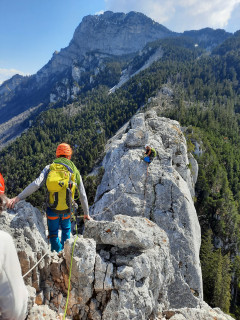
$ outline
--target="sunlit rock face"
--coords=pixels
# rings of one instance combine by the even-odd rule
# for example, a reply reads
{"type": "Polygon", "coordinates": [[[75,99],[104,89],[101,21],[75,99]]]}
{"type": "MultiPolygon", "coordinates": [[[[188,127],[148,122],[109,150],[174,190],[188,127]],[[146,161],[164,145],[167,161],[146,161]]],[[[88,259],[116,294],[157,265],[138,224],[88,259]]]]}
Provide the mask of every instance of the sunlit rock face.
{"type": "Polygon", "coordinates": [[[169,300],[172,307],[196,307],[202,299],[202,277],[199,256],[201,237],[200,227],[192,198],[194,194],[194,181],[196,181],[196,175],[191,173],[185,139],[178,122],[157,116],[156,112],[150,111],[145,114],[141,113],[134,116],[127,127],[110,140],[103,163],[105,171],[102,181],[97,191],[95,204],[92,208],[92,214],[96,220],[111,220],[115,215],[120,214],[145,217],[154,222],[167,233],[170,244],[173,265],[175,269],[175,282],[169,286],[169,300]],[[157,150],[157,155],[149,165],[142,160],[145,144],[149,144],[157,150]]]}

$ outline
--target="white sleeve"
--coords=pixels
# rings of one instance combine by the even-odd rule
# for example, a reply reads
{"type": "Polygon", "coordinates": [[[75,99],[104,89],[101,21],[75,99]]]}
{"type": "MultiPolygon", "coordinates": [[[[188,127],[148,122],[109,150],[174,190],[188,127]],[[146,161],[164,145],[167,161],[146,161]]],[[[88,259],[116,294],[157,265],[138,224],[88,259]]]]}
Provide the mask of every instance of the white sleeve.
{"type": "Polygon", "coordinates": [[[20,200],[24,200],[25,199],[39,189],[43,184],[46,179],[47,175],[48,174],[50,165],[47,165],[43,170],[37,179],[35,180],[24,189],[18,196],[20,200]]]}
{"type": "Polygon", "coordinates": [[[3,231],[0,231],[0,313],[1,311],[0,319],[5,320],[24,320],[26,317],[28,297],[28,292],[23,280],[20,265],[17,254],[12,237],[7,233],[3,231]]]}

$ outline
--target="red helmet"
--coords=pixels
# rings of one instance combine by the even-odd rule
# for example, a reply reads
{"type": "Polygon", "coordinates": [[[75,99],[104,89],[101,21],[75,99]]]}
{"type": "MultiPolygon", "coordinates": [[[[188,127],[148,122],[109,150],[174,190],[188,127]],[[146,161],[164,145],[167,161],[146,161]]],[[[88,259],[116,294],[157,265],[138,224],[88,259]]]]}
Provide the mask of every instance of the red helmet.
{"type": "Polygon", "coordinates": [[[0,194],[4,194],[5,190],[5,185],[3,177],[0,172],[0,194]]]}
{"type": "Polygon", "coordinates": [[[62,144],[59,144],[56,150],[56,155],[57,157],[64,156],[68,158],[69,159],[70,159],[72,154],[72,150],[70,146],[71,145],[69,145],[65,143],[60,143],[62,144]]]}

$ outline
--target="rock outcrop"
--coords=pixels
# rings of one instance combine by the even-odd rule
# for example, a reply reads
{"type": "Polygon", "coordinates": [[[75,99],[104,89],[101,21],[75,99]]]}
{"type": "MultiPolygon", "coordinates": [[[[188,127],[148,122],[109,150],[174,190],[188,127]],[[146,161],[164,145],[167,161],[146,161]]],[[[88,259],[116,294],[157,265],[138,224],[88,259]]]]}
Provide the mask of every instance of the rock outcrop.
{"type": "MultiPolygon", "coordinates": [[[[66,242],[63,253],[59,254],[46,251],[46,256],[25,278],[29,293],[28,320],[60,320],[66,305],[69,280],[69,271],[72,258],[72,271],[70,292],[66,319],[97,320],[126,320],[130,319],[135,320],[190,320],[194,319],[205,320],[234,320],[229,316],[225,315],[220,309],[211,309],[207,304],[202,303],[200,308],[189,308],[169,309],[169,293],[170,284],[174,282],[174,271],[168,237],[166,233],[148,218],[119,215],[113,217],[113,221],[88,221],[85,226],[84,236],[80,235],[72,237],[66,242]]],[[[0,216],[0,229],[4,229],[13,236],[18,253],[23,273],[40,259],[47,248],[44,219],[39,211],[26,202],[21,202],[16,205],[15,211],[5,212],[0,216]]]]}
{"type": "MultiPolygon", "coordinates": [[[[12,235],[16,246],[22,270],[24,276],[37,262],[48,250],[47,238],[45,231],[46,227],[44,224],[43,216],[39,210],[31,206],[31,204],[23,202],[19,202],[16,206],[16,208],[9,213],[4,211],[0,216],[0,229],[5,231],[12,235]]],[[[41,276],[44,272],[44,268],[49,268],[49,257],[46,256],[39,265],[38,268],[35,269],[25,277],[25,284],[35,288],[38,292],[40,290],[41,276]]]]}
{"type": "MultiPolygon", "coordinates": [[[[98,188],[92,212],[94,219],[101,220],[111,220],[116,214],[121,214],[144,217],[154,222],[168,234],[175,273],[175,282],[169,286],[169,299],[171,307],[177,308],[184,307],[196,307],[202,301],[202,278],[199,257],[201,238],[200,228],[192,197],[194,193],[194,181],[190,168],[185,139],[178,122],[169,119],[158,117],[155,111],[150,111],[145,114],[140,113],[133,117],[126,130],[126,127],[110,140],[103,163],[105,171],[101,184],[98,188]],[[157,150],[157,156],[149,166],[142,159],[144,144],[149,144],[157,150]]],[[[191,157],[191,162],[196,161],[191,157]]]]}
{"type": "MultiPolygon", "coordinates": [[[[174,277],[174,271],[172,265],[168,238],[165,232],[159,228],[156,224],[145,218],[120,215],[114,217],[114,221],[90,221],[86,223],[84,235],[69,239],[65,245],[63,255],[49,252],[36,268],[25,277],[25,283],[29,285],[29,290],[32,303],[30,303],[28,319],[52,319],[53,314],[63,313],[65,308],[69,277],[69,271],[72,257],[72,265],[71,287],[67,313],[70,319],[78,315],[80,319],[114,319],[148,319],[152,317],[156,318],[159,313],[169,307],[168,294],[168,288],[174,277]],[[73,244],[74,252],[72,256],[73,244]]],[[[20,202],[16,207],[16,214],[4,212],[0,217],[0,227],[10,233],[14,238],[23,272],[27,272],[48,249],[45,234],[45,226],[40,212],[25,202],[20,202]]]]}
{"type": "MultiPolygon", "coordinates": [[[[173,268],[171,262],[168,239],[166,233],[155,224],[145,218],[133,217],[118,215],[111,221],[91,221],[87,222],[83,239],[80,238],[76,244],[75,255],[79,258],[73,260],[73,267],[72,274],[74,286],[79,300],[82,304],[82,310],[87,302],[89,306],[90,319],[104,319],[148,319],[152,316],[156,316],[160,310],[166,309],[169,305],[167,292],[169,284],[173,281],[173,268]]],[[[65,253],[67,266],[69,266],[73,243],[73,239],[68,241],[65,247],[65,253]]]]}
{"type": "Polygon", "coordinates": [[[164,311],[163,313],[159,315],[158,320],[165,320],[169,319],[174,320],[224,320],[233,320],[233,318],[232,317],[228,315],[223,313],[219,308],[213,308],[215,309],[210,308],[207,304],[205,304],[200,308],[184,308],[164,311]]]}

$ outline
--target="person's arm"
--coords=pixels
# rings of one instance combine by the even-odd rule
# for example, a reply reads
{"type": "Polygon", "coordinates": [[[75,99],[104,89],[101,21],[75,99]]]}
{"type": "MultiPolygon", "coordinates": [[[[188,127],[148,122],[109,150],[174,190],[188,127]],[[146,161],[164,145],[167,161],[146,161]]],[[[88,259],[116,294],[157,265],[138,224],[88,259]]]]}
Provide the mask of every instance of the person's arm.
{"type": "Polygon", "coordinates": [[[21,269],[17,254],[13,240],[11,236],[7,233],[3,231],[0,231],[0,309],[1,314],[0,319],[5,320],[24,320],[26,317],[28,297],[28,293],[22,277],[21,269]]]}
{"type": "Polygon", "coordinates": [[[150,147],[145,151],[147,151],[146,154],[148,156],[150,156],[151,152],[151,148],[150,147]]]}
{"type": "Polygon", "coordinates": [[[46,179],[47,175],[48,174],[50,165],[47,165],[43,170],[37,179],[36,179],[23,190],[18,196],[14,198],[9,200],[8,204],[8,208],[13,208],[15,204],[21,200],[23,200],[25,199],[39,189],[43,184],[46,179]]]}
{"type": "Polygon", "coordinates": [[[79,189],[79,193],[81,205],[84,213],[84,219],[90,220],[91,219],[89,215],[89,209],[87,197],[85,189],[83,184],[82,179],[80,179],[80,183],[78,187],[79,189]]]}

